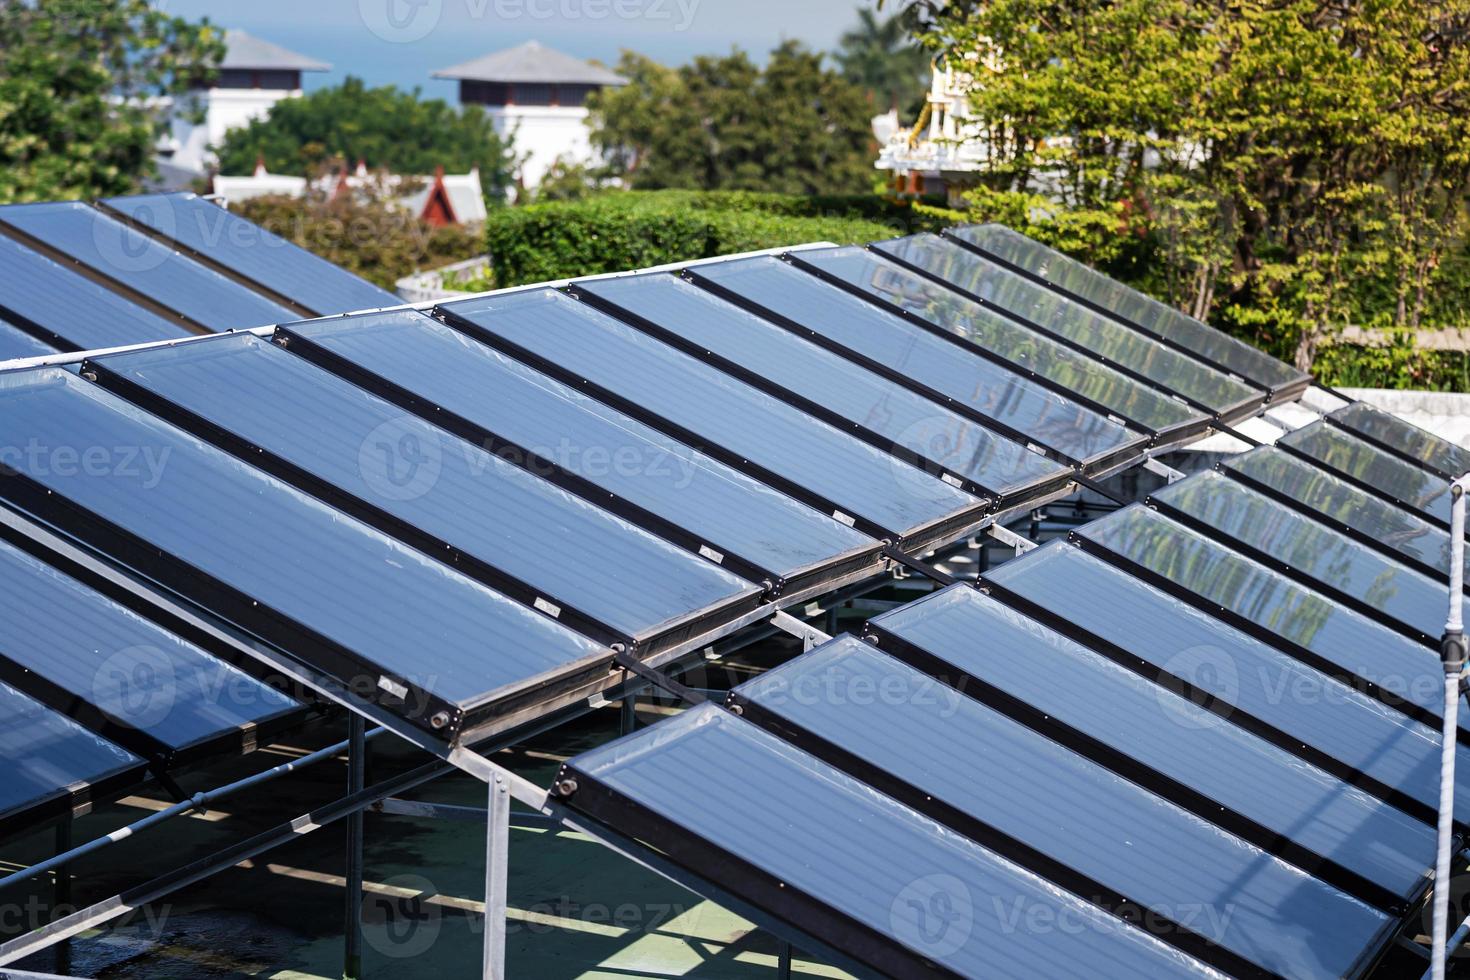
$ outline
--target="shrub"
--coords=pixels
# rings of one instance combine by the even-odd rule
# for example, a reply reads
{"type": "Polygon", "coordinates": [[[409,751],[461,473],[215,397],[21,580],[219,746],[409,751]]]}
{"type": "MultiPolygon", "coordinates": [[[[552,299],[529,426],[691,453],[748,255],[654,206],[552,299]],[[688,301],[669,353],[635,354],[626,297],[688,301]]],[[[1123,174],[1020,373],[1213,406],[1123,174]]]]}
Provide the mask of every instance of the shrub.
{"type": "Polygon", "coordinates": [[[491,256],[496,285],[504,286],[596,274],[814,241],[863,242],[937,228],[955,223],[953,212],[894,203],[874,195],[804,196],[738,191],[624,192],[603,194],[576,201],[549,202],[491,212],[486,231],[486,246],[491,256]]]}

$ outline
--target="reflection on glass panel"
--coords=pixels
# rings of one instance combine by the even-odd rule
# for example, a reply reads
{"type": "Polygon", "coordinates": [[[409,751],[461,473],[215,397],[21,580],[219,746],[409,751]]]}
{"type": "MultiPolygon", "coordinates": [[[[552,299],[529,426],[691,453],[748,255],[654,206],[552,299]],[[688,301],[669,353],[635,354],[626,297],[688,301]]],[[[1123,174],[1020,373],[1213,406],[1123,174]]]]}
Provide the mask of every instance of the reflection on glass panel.
{"type": "Polygon", "coordinates": [[[1335,422],[1409,455],[1435,471],[1453,477],[1458,477],[1470,471],[1470,450],[1441,438],[1400,418],[1363,402],[1355,402],[1335,412],[1330,416],[1335,422]]]}
{"type": "Polygon", "coordinates": [[[1381,491],[1401,503],[1448,525],[1450,518],[1450,496],[1446,479],[1398,458],[1341,429],[1320,420],[1279,438],[1277,444],[1294,450],[1322,464],[1328,468],[1381,491]]]}

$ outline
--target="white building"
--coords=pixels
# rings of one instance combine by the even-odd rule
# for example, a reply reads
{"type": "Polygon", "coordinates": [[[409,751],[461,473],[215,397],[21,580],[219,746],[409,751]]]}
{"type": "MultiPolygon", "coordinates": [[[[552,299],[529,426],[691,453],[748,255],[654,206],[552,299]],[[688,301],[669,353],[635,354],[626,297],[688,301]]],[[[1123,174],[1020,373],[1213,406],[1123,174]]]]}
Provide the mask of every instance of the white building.
{"type": "Polygon", "coordinates": [[[893,172],[895,189],[903,193],[922,194],[945,193],[949,188],[964,184],[971,175],[983,169],[988,149],[979,120],[972,115],[969,96],[977,82],[976,74],[999,69],[999,62],[981,65],[977,56],[971,55],[960,71],[952,65],[934,67],[931,85],[921,117],[911,128],[896,126],[896,114],[892,120],[882,117],[875,119],[874,131],[882,147],[875,167],[893,172]]]}
{"type": "Polygon", "coordinates": [[[225,36],[226,52],[213,85],[198,89],[186,96],[173,110],[169,134],[159,145],[160,162],[166,166],[166,172],[202,175],[215,161],[211,147],[220,145],[227,131],[266,116],[272,106],[283,99],[301,96],[303,71],[329,71],[330,66],[238,30],[228,30],[225,36]],[[202,122],[193,120],[194,109],[202,110],[202,122]]]}
{"type": "Polygon", "coordinates": [[[522,186],[534,187],[559,158],[568,163],[588,163],[595,158],[586,123],[588,96],[603,87],[625,85],[628,81],[610,70],[531,42],[435,72],[433,77],[459,81],[461,104],[484,106],[499,134],[513,136],[516,155],[522,159],[517,177],[522,186]]]}

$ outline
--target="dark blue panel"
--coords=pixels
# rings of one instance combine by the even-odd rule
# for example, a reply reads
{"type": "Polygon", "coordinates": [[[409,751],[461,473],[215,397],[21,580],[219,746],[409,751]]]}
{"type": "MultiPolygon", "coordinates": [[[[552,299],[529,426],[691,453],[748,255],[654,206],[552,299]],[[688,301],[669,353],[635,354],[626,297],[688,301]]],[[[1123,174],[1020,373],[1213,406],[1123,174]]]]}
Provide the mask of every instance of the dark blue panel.
{"type": "Polygon", "coordinates": [[[10,205],[0,210],[1,221],[72,258],[96,272],[124,284],[156,302],[211,329],[241,328],[288,321],[297,315],[228,278],[189,259],[122,222],[78,201],[10,205]]]}
{"type": "MultiPolygon", "coordinates": [[[[1233,477],[1282,496],[1305,509],[1321,515],[1331,525],[1356,529],[1376,542],[1386,546],[1419,570],[1447,579],[1450,556],[1450,538],[1448,532],[1405,509],[1389,503],[1353,485],[1330,472],[1273,447],[1262,447],[1225,459],[1221,464],[1233,477]]],[[[1466,581],[1470,581],[1470,556],[1466,556],[1466,581]]]]}
{"type": "Polygon", "coordinates": [[[1081,298],[1151,332],[1170,339],[1251,380],[1275,390],[1307,382],[1306,375],[1239,340],[1210,327],[1063,254],[999,225],[991,224],[955,228],[946,233],[1059,290],[1081,298]]]}
{"type": "Polygon", "coordinates": [[[1048,337],[873,252],[855,247],[802,251],[796,258],[886,303],[905,310],[960,339],[998,355],[1022,370],[1032,371],[1106,407],[1111,412],[1157,432],[1201,421],[1204,415],[1158,391],[1048,337]]]}
{"type": "Polygon", "coordinates": [[[10,319],[29,322],[55,336],[57,346],[69,350],[92,350],[189,336],[190,332],[174,320],[165,319],[133,303],[104,286],[0,234],[0,311],[10,319]]]}
{"type": "Polygon", "coordinates": [[[1327,469],[1347,477],[1380,493],[1421,514],[1432,518],[1448,527],[1450,519],[1450,499],[1447,479],[1403,460],[1341,429],[1321,420],[1282,436],[1277,443],[1319,463],[1327,469]]]}
{"type": "Polygon", "coordinates": [[[1416,460],[1426,467],[1449,478],[1456,478],[1470,471],[1470,450],[1451,442],[1364,402],[1354,402],[1328,416],[1334,423],[1358,433],[1379,444],[1393,449],[1416,460]]]}
{"type": "MultiPolygon", "coordinates": [[[[861,356],[898,371],[935,392],[1082,462],[1119,452],[1140,439],[1122,425],[1050,391],[1022,375],[1031,369],[1107,405],[1083,384],[1090,373],[1106,378],[1107,370],[1072,352],[1057,355],[1075,366],[1063,375],[1047,373],[1052,351],[1042,350],[1050,342],[1032,333],[1035,343],[1024,337],[1024,353],[987,342],[981,344],[1017,366],[1014,371],[972,354],[915,324],[771,257],[706,264],[692,270],[696,275],[861,356]]],[[[1188,408],[1177,406],[1182,418],[1191,417],[1188,408]]]]}
{"type": "Polygon", "coordinates": [[[255,224],[192,193],[144,195],[106,199],[106,204],[191,250],[201,254],[240,275],[323,315],[401,304],[399,298],[255,224]]]}
{"type": "MultiPolygon", "coordinates": [[[[552,621],[391,540],[64,371],[43,369],[0,376],[0,446],[20,447],[6,452],[6,462],[58,497],[89,510],[207,575],[352,651],[399,683],[406,681],[457,704],[599,656],[600,648],[552,621]]],[[[0,479],[0,494],[13,492],[7,481],[0,479]]]]}
{"type": "MultiPolygon", "coordinates": [[[[1191,975],[1205,969],[1196,962],[962,837],[714,706],[706,705],[571,760],[569,767],[698,837],[715,856],[727,853],[844,916],[888,945],[902,947],[960,977],[1069,977],[1083,962],[1090,977],[1125,978],[1191,975]],[[943,922],[928,917],[931,910],[945,912],[943,922]],[[1030,929],[1021,923],[1040,921],[1048,926],[1030,929]]],[[[841,935],[816,936],[845,950],[841,935]]]]}
{"type": "MultiPolygon", "coordinates": [[[[1171,675],[1278,730],[1298,742],[1419,802],[1429,813],[1438,810],[1439,732],[1364,694],[1351,685],[1316,670],[1184,602],[1066,543],[1057,542],[986,574],[985,579],[1004,601],[1014,602],[1006,592],[1055,616],[1060,621],[1147,663],[1152,669],[1171,675]]],[[[1470,821],[1470,746],[1458,749],[1456,807],[1470,821]]]]}
{"type": "Polygon", "coordinates": [[[992,494],[1010,497],[1036,485],[1067,478],[1068,468],[1050,461],[941,405],[846,360],[679,278],[664,273],[641,276],[595,280],[577,284],[579,291],[602,298],[684,340],[738,365],[927,459],[992,494]]]}
{"type": "Polygon", "coordinates": [[[590,307],[549,289],[460,301],[443,309],[609,391],[833,503],[850,519],[860,518],[902,537],[940,523],[961,520],[981,502],[934,477],[765,394],[590,307]]]}
{"type": "Polygon", "coordinates": [[[93,706],[114,723],[141,731],[173,751],[251,727],[293,707],[292,700],[22,551],[0,541],[0,655],[70,694],[80,703],[93,706]]]}
{"type": "Polygon", "coordinates": [[[704,560],[668,544],[479,447],[424,422],[260,338],[247,334],[165,349],[148,350],[100,359],[100,365],[354,496],[507,573],[636,640],[654,636],[708,609],[759,595],[760,589],[704,560]]]}
{"type": "Polygon", "coordinates": [[[1092,737],[1321,856],[1326,857],[1407,899],[1423,888],[1425,872],[1434,863],[1435,828],[1417,820],[1093,652],[967,586],[956,586],[875,618],[872,623],[982,683],[989,684],[1046,714],[1048,724],[1060,723],[1092,737]]]}
{"type": "Polygon", "coordinates": [[[1156,492],[1150,499],[1217,533],[1210,535],[1229,542],[1237,542],[1293,569],[1296,573],[1353,598],[1427,638],[1434,637],[1435,646],[1447,612],[1445,587],[1307,516],[1281,506],[1273,500],[1217,472],[1205,472],[1156,492]]]}
{"type": "Polygon", "coordinates": [[[0,320],[0,360],[42,356],[57,353],[57,348],[47,344],[4,320],[0,320]]]}
{"type": "Polygon", "coordinates": [[[1085,348],[1093,354],[1159,386],[1221,413],[1260,399],[1257,392],[1245,384],[1030,279],[989,261],[972,251],[936,235],[925,235],[875,243],[875,248],[925,272],[943,278],[965,292],[1085,348]]]}
{"type": "Polygon", "coordinates": [[[737,695],[949,807],[1038,852],[1137,905],[1157,910],[1178,925],[1282,977],[1343,977],[1365,962],[1389,917],[1062,746],[988,706],[960,694],[851,636],[838,638],[736,689],[737,695]]]}
{"type": "Polygon", "coordinates": [[[11,687],[0,682],[0,758],[5,759],[4,778],[0,780],[0,821],[18,817],[26,810],[49,800],[66,799],[76,788],[142,772],[141,760],[11,687]]]}
{"type": "MultiPolygon", "coordinates": [[[[1278,573],[1194,532],[1152,510],[1136,505],[1078,529],[1076,534],[1299,647],[1362,684],[1377,685],[1386,701],[1413,706],[1426,717],[1439,719],[1442,707],[1442,676],[1437,654],[1419,643],[1342,606],[1278,573]]],[[[1461,715],[1461,726],[1470,731],[1470,720],[1461,715]]]]}
{"type": "Polygon", "coordinates": [[[416,312],[405,311],[292,325],[292,330],[349,362],[548,459],[605,489],[699,535],[717,552],[739,555],[785,578],[873,544],[869,538],[668,437],[416,312]]]}

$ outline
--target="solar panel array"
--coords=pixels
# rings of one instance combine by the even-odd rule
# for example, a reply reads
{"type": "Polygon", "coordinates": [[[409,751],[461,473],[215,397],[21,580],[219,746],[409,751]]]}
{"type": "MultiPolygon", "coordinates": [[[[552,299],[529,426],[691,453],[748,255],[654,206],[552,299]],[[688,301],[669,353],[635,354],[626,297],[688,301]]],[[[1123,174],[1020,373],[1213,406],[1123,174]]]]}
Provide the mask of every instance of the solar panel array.
{"type": "MultiPolygon", "coordinates": [[[[648,659],[688,653],[760,616],[882,571],[888,552],[936,549],[1300,393],[1308,378],[1212,330],[991,229],[960,229],[860,248],[822,248],[490,294],[443,305],[318,319],[0,373],[0,498],[9,509],[62,534],[446,743],[469,741],[609,689],[620,652],[648,659]]],[[[568,762],[559,791],[570,807],[613,832],[650,843],[721,895],[777,919],[837,958],[896,975],[1058,974],[1084,960],[1095,975],[1357,976],[1371,965],[1424,894],[1433,857],[1438,663],[1432,639],[1447,543],[1444,472],[1460,464],[1431,437],[1355,406],[1093,523],[986,576],[873,619],[862,639],[843,636],[733,692],[727,708],[705,705],[568,762]]],[[[30,546],[0,551],[0,575],[23,575],[16,612],[78,622],[97,637],[48,660],[41,627],[14,628],[0,673],[52,719],[57,769],[103,785],[300,710],[268,690],[246,715],[193,696],[233,669],[30,546]],[[132,654],[111,660],[115,647],[156,651],[192,707],[157,723],[118,726],[132,654]]],[[[250,229],[193,197],[0,209],[0,252],[68,281],[85,301],[180,327],[238,318],[269,323],[371,298],[293,253],[240,244],[250,229]],[[124,232],[143,238],[129,270],[110,244],[124,232]]],[[[0,315],[29,338],[70,346],[60,318],[51,334],[0,287],[0,315]]],[[[1456,789],[1457,815],[1470,827],[1469,777],[1456,789]]]]}
{"type": "Polygon", "coordinates": [[[116,347],[398,304],[397,297],[195,194],[177,193],[114,198],[91,205],[79,201],[0,206],[0,360],[116,347]]]}

